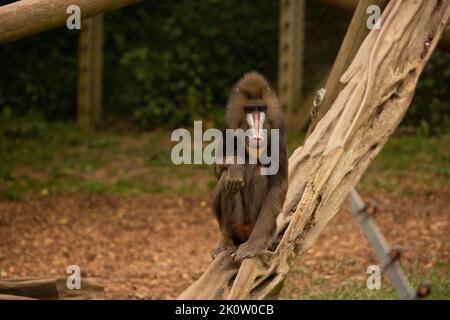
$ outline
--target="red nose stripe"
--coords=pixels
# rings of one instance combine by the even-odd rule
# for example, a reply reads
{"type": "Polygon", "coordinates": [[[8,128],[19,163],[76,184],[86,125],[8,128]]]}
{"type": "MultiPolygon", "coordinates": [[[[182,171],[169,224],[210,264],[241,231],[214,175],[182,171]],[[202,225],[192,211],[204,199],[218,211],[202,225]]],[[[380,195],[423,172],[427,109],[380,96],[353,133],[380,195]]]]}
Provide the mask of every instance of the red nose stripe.
{"type": "Polygon", "coordinates": [[[256,111],[255,110],[252,114],[254,126],[255,133],[258,138],[259,135],[259,127],[260,117],[260,113],[256,111]]]}

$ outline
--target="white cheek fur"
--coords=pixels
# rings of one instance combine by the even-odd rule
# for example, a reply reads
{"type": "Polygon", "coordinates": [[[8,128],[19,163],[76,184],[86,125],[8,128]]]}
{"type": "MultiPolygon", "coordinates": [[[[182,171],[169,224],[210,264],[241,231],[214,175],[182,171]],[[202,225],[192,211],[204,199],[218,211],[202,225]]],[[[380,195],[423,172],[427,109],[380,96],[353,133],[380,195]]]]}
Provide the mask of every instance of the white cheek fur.
{"type": "Polygon", "coordinates": [[[263,126],[265,119],[265,112],[260,112],[260,117],[259,128],[262,129],[263,127],[263,126]]]}
{"type": "Polygon", "coordinates": [[[251,113],[247,113],[246,115],[246,119],[248,124],[250,127],[251,128],[253,128],[254,127],[252,114],[251,113]]]}

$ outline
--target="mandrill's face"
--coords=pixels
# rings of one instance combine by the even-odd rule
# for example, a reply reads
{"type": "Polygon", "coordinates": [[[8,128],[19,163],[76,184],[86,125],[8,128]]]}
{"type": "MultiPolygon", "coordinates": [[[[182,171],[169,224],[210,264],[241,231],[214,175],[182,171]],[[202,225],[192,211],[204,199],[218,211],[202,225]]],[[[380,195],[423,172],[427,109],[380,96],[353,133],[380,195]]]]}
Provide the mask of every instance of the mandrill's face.
{"type": "Polygon", "coordinates": [[[248,148],[257,149],[260,153],[267,143],[267,130],[262,129],[267,129],[265,125],[267,107],[263,101],[256,100],[249,103],[244,106],[245,117],[249,128],[248,135],[246,139],[246,146],[248,150],[248,148]]]}

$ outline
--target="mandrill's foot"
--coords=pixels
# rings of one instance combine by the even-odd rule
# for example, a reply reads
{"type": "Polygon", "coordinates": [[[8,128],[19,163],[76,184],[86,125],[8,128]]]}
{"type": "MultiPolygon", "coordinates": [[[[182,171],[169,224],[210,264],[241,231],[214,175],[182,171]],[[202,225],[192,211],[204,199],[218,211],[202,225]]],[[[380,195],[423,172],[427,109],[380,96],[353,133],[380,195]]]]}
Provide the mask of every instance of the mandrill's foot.
{"type": "Polygon", "coordinates": [[[245,243],[241,244],[238,249],[232,256],[235,263],[240,263],[246,258],[250,258],[255,256],[261,252],[264,248],[263,244],[259,245],[259,244],[245,242],[245,243]]]}
{"type": "Polygon", "coordinates": [[[226,253],[231,255],[232,254],[236,251],[236,246],[229,244],[218,244],[215,249],[213,249],[211,253],[212,259],[214,259],[221,253],[225,251],[226,253]]]}

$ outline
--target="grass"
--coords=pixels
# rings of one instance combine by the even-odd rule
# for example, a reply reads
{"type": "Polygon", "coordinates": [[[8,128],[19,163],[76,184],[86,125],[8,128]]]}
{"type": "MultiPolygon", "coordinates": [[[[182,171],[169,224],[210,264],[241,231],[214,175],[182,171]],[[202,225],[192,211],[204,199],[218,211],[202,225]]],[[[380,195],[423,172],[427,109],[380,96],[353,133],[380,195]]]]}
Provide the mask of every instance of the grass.
{"type": "Polygon", "coordinates": [[[427,194],[431,194],[435,192],[444,185],[447,185],[450,178],[450,134],[438,136],[426,137],[415,135],[392,137],[381,152],[374,160],[369,167],[365,175],[361,181],[360,189],[367,191],[375,191],[379,189],[384,189],[393,192],[397,195],[408,196],[413,196],[417,192],[422,192],[427,194]]]}
{"type": "Polygon", "coordinates": [[[171,147],[175,144],[170,141],[170,132],[156,131],[149,133],[141,133],[132,131],[124,133],[110,130],[92,131],[82,131],[73,124],[58,123],[56,124],[47,124],[27,130],[15,131],[4,129],[0,139],[0,193],[2,197],[21,199],[38,195],[45,195],[59,193],[108,193],[135,194],[153,192],[172,194],[173,193],[199,193],[208,191],[211,186],[208,182],[211,174],[207,166],[175,166],[170,160],[171,147]],[[205,179],[206,183],[198,183],[205,179]]]}
{"type": "MultiPolygon", "coordinates": [[[[384,272],[382,276],[381,288],[370,290],[366,287],[366,281],[347,281],[343,280],[341,285],[337,288],[331,290],[327,281],[320,279],[308,282],[308,286],[298,287],[287,293],[287,299],[322,300],[344,299],[351,300],[366,300],[373,299],[377,300],[386,299],[398,299],[398,295],[384,272]]],[[[413,288],[418,288],[421,283],[425,283],[431,286],[431,292],[425,299],[446,300],[450,299],[450,264],[441,262],[435,264],[433,268],[425,274],[413,273],[408,274],[408,279],[413,288]]],[[[415,269],[420,271],[420,268],[415,269]]]]}
{"type": "MultiPolygon", "coordinates": [[[[83,131],[71,123],[48,123],[34,119],[0,123],[0,196],[17,199],[59,193],[109,193],[132,194],[155,192],[170,195],[177,194],[200,194],[213,190],[215,183],[211,169],[206,165],[173,165],[170,159],[171,148],[176,144],[170,141],[170,131],[159,130],[151,132],[121,131],[104,129],[99,131],[83,131]]],[[[415,188],[404,184],[406,176],[415,184],[426,187],[424,192],[434,192],[450,179],[450,134],[427,138],[414,135],[392,138],[381,153],[372,163],[358,187],[364,191],[371,191],[385,189],[407,195],[415,193],[415,188]]],[[[303,134],[288,134],[287,139],[288,150],[291,154],[304,138],[303,134]]]]}

